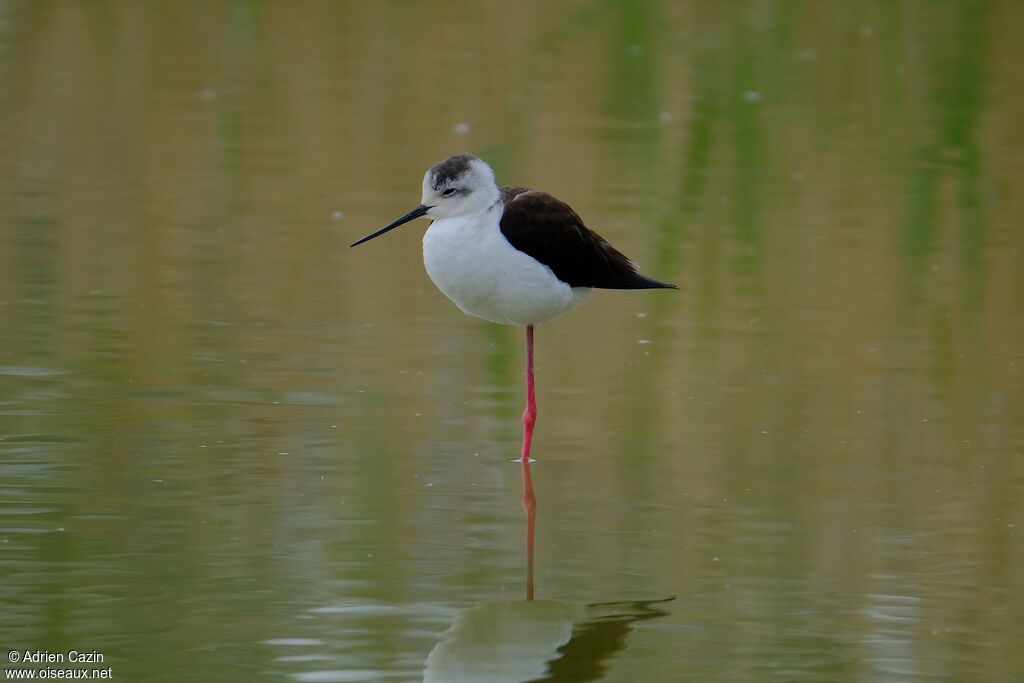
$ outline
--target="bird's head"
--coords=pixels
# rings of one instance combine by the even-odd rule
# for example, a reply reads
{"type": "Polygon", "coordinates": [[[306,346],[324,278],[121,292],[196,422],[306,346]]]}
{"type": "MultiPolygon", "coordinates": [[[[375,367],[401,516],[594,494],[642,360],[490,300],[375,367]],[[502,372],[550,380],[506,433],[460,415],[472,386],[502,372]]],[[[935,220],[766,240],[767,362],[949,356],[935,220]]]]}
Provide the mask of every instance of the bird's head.
{"type": "Polygon", "coordinates": [[[434,220],[478,213],[485,210],[496,202],[500,196],[496,183],[494,173],[490,166],[477,157],[467,154],[461,154],[452,157],[431,167],[425,174],[423,180],[422,205],[428,207],[426,215],[434,220]]]}
{"type": "Polygon", "coordinates": [[[468,154],[460,154],[434,165],[424,175],[421,204],[410,212],[377,231],[355,242],[350,246],[357,246],[418,217],[426,216],[432,220],[477,214],[485,211],[500,199],[500,192],[496,184],[494,172],[483,160],[468,154]]]}

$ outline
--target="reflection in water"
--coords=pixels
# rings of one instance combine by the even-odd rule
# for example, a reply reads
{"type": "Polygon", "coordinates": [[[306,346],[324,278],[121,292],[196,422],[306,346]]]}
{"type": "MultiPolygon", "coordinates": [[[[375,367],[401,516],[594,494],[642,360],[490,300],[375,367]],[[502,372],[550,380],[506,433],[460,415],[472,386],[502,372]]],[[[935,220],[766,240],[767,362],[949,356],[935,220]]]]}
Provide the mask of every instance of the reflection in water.
{"type": "Polygon", "coordinates": [[[672,601],[674,597],[648,601],[597,603],[586,606],[586,619],[575,624],[572,637],[558,651],[558,658],[550,661],[548,674],[535,682],[546,681],[592,681],[601,679],[607,667],[608,659],[626,648],[626,639],[632,631],[632,625],[637,622],[668,615],[670,613],[654,606],[672,601]]]}
{"type": "Polygon", "coordinates": [[[669,614],[654,605],[671,601],[673,597],[658,600],[585,604],[534,599],[534,541],[537,508],[530,463],[521,460],[526,543],[526,599],[522,601],[501,601],[480,603],[459,612],[441,642],[436,645],[426,658],[423,682],[522,683],[548,681],[593,681],[601,678],[611,657],[624,649],[633,623],[669,614]]]}
{"type": "Polygon", "coordinates": [[[536,510],[536,498],[533,487],[530,461],[521,459],[523,490],[522,503],[525,514],[526,542],[526,555],[527,559],[526,576],[526,600],[531,602],[534,598],[534,573],[536,510]]]}
{"type": "Polygon", "coordinates": [[[668,600],[590,604],[586,605],[547,600],[481,603],[460,612],[442,641],[431,652],[425,661],[424,683],[481,683],[521,683],[547,681],[592,681],[601,679],[611,657],[623,650],[633,623],[669,614],[655,606],[668,600]]]}

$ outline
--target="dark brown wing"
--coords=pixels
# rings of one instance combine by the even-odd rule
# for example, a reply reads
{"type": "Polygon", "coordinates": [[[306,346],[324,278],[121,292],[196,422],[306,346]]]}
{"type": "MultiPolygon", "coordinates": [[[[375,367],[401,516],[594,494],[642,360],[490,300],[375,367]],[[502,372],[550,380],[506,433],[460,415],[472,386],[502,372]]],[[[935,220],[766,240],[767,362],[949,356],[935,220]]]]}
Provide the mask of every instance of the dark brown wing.
{"type": "Polygon", "coordinates": [[[585,287],[617,289],[675,288],[675,286],[646,277],[637,272],[636,265],[596,233],[586,227],[569,205],[546,193],[526,188],[500,187],[504,210],[500,223],[500,231],[513,247],[527,254],[550,268],[558,279],[574,287],[585,287]]]}

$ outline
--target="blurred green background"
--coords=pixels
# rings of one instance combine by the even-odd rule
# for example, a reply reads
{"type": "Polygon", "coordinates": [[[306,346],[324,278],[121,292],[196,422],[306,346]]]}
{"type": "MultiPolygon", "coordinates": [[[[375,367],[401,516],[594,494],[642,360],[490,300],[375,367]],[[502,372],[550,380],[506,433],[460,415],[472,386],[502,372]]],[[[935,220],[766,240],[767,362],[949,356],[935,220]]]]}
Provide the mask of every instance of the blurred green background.
{"type": "Polygon", "coordinates": [[[483,681],[1024,681],[1024,267],[1024,4],[1016,0],[736,2],[83,2],[13,0],[0,5],[0,650],[101,651],[116,681],[483,681]],[[652,276],[680,284],[681,292],[599,292],[585,308],[538,329],[537,520],[536,592],[551,611],[518,617],[525,571],[518,449],[524,361],[522,331],[466,318],[431,285],[420,264],[421,221],[354,251],[347,244],[417,205],[424,170],[463,150],[488,159],[502,183],[539,187],[558,195],[652,276]],[[536,671],[473,679],[430,671],[440,659],[473,651],[454,644],[483,623],[499,629],[536,671]],[[559,620],[575,625],[572,651],[531,646],[528,636],[559,620]],[[617,603],[615,634],[582,613],[593,603],[617,603]]]}

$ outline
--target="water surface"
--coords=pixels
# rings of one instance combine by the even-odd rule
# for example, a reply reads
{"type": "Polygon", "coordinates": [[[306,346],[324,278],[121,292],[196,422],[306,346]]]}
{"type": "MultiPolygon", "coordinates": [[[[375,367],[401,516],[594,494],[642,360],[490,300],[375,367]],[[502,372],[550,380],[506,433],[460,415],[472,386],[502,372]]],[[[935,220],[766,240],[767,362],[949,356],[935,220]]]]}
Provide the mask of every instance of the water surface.
{"type": "Polygon", "coordinates": [[[396,3],[6,3],[0,9],[0,642],[5,650],[100,651],[115,680],[316,681],[504,681],[1023,681],[1024,473],[1024,182],[1022,4],[964,2],[783,3],[531,2],[518,6],[396,3]],[[653,276],[680,284],[681,292],[601,292],[584,308],[537,330],[534,601],[527,601],[526,527],[518,453],[524,357],[522,331],[467,319],[435,290],[421,268],[418,223],[352,251],[346,245],[417,205],[423,170],[462,150],[487,158],[503,182],[551,190],[653,276]]]}

